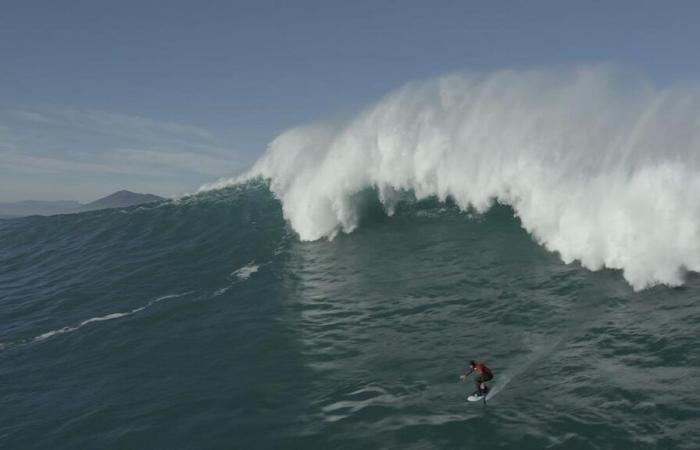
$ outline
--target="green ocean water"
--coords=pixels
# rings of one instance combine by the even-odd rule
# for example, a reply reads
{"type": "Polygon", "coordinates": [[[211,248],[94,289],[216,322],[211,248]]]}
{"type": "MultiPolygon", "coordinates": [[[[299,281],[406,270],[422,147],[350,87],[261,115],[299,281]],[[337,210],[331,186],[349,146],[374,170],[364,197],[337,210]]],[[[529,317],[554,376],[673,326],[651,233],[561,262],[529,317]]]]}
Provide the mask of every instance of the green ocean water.
{"type": "Polygon", "coordinates": [[[485,214],[468,213],[433,200],[400,204],[392,217],[385,214],[370,192],[359,229],[331,240],[301,242],[283,218],[281,206],[264,184],[252,183],[159,204],[78,214],[0,221],[0,449],[394,449],[492,448],[513,449],[700,449],[700,343],[700,278],[692,274],[679,289],[661,286],[634,292],[617,270],[588,271],[575,263],[567,265],[534,241],[508,207],[494,206],[485,214]],[[474,383],[458,381],[470,358],[483,360],[493,369],[492,396],[487,405],[465,401],[474,383]]]}

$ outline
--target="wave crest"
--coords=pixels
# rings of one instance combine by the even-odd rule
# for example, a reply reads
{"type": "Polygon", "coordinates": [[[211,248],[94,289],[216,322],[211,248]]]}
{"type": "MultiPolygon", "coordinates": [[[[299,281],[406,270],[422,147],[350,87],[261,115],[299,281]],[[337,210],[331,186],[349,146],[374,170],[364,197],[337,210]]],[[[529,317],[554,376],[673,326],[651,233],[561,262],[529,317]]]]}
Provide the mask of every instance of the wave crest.
{"type": "Polygon", "coordinates": [[[463,209],[487,210],[495,201],[512,206],[527,231],[549,250],[558,252],[566,263],[576,260],[589,269],[619,268],[635,290],[657,284],[680,285],[686,270],[700,271],[700,170],[700,87],[688,86],[657,89],[637,75],[610,67],[586,67],[569,70],[504,71],[486,75],[445,77],[427,82],[407,85],[345,123],[323,123],[288,130],[275,139],[244,179],[259,177],[269,179],[271,189],[282,202],[285,217],[304,241],[333,236],[339,231],[351,232],[358,224],[360,211],[354,197],[365,188],[375,188],[389,214],[404,191],[411,191],[419,199],[434,196],[441,200],[452,199],[463,209]]]}

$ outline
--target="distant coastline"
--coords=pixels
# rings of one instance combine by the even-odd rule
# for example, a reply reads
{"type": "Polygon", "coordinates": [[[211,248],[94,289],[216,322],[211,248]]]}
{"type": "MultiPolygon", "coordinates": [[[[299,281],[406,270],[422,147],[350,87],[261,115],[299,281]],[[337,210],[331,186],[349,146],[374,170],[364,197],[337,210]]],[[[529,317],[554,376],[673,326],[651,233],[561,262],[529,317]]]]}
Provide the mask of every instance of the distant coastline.
{"type": "Polygon", "coordinates": [[[47,216],[51,215],[84,212],[102,209],[126,207],[149,203],[157,202],[165,200],[165,198],[151,194],[136,193],[126,190],[121,190],[107,196],[85,204],[74,201],[50,201],[32,200],[4,203],[0,203],[0,219],[16,218],[37,215],[47,216]]]}

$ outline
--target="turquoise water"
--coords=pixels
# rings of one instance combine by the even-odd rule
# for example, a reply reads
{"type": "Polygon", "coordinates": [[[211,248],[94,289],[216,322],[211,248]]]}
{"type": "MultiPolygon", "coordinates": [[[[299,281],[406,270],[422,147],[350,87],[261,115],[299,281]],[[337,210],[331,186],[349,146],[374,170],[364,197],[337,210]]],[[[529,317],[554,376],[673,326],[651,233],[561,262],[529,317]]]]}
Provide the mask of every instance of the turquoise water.
{"type": "Polygon", "coordinates": [[[205,193],[176,202],[71,215],[0,221],[0,447],[4,449],[118,449],[497,448],[666,449],[699,447],[700,389],[700,278],[692,274],[681,288],[656,287],[635,293],[617,270],[589,271],[575,263],[567,265],[526,234],[510,207],[494,206],[484,214],[464,213],[453,205],[432,201],[401,203],[392,217],[387,216],[369,192],[358,229],[330,240],[301,242],[283,219],[281,207],[264,185],[254,183],[205,193]],[[459,382],[469,359],[482,359],[494,370],[493,395],[487,405],[466,402],[474,381],[459,382]]]}

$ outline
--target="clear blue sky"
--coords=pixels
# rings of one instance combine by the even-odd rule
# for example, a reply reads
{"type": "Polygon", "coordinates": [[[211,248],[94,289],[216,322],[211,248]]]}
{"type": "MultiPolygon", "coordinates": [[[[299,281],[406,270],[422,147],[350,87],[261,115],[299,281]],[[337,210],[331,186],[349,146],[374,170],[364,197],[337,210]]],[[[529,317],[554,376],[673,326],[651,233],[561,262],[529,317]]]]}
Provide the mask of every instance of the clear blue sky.
{"type": "Polygon", "coordinates": [[[263,151],[267,142],[286,127],[354,111],[407,81],[458,71],[608,62],[632,66],[660,85],[700,79],[700,3],[671,1],[520,1],[514,2],[422,1],[99,1],[5,1],[0,12],[0,201],[31,198],[88,200],[121,188],[171,194],[191,190],[199,184],[241,170],[263,151]]]}

